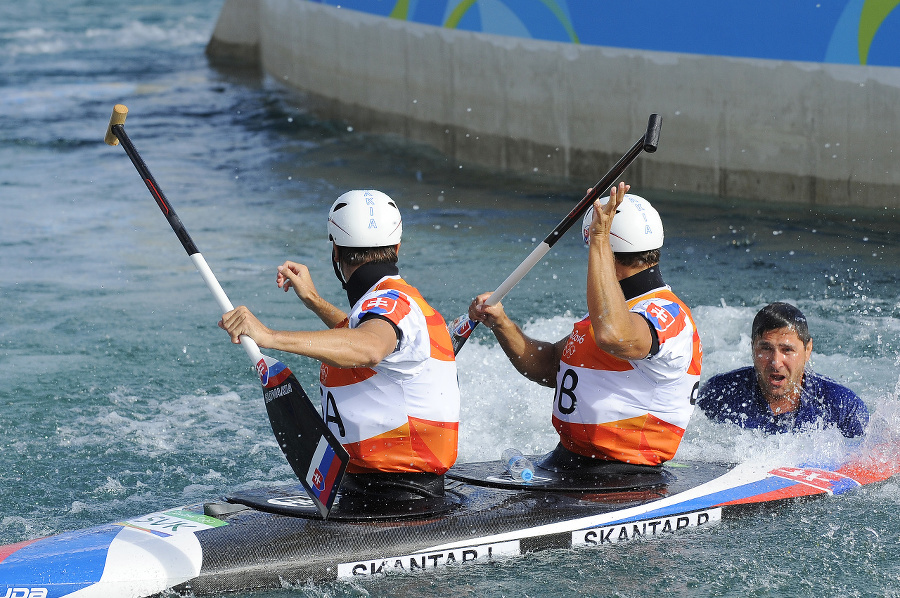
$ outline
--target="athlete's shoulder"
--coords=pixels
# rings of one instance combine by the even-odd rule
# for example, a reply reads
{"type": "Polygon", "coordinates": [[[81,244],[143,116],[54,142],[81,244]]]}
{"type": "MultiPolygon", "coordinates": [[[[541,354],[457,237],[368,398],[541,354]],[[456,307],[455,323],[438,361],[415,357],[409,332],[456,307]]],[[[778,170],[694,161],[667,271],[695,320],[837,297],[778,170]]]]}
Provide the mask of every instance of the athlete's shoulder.
{"type": "Polygon", "coordinates": [[[659,318],[662,323],[678,321],[683,323],[688,322],[693,326],[693,321],[690,309],[667,285],[658,289],[649,292],[630,301],[631,305],[631,311],[641,313],[650,319],[655,317],[659,318]]]}
{"type": "Polygon", "coordinates": [[[386,290],[395,290],[403,293],[416,300],[422,300],[423,298],[419,290],[404,279],[398,275],[396,276],[390,276],[382,278],[373,289],[386,290]]]}
{"type": "Polygon", "coordinates": [[[410,313],[412,306],[410,298],[404,293],[396,289],[386,288],[377,288],[368,292],[361,300],[354,316],[357,321],[368,315],[380,316],[397,323],[410,313]]]}
{"type": "Polygon", "coordinates": [[[728,371],[713,375],[709,380],[708,383],[728,383],[747,382],[752,381],[755,375],[755,370],[753,366],[747,366],[728,371]]]}
{"type": "Polygon", "coordinates": [[[807,371],[804,380],[804,384],[809,385],[811,389],[815,391],[817,395],[830,400],[842,400],[840,401],[852,400],[861,401],[854,391],[829,377],[812,371],[807,371]]]}
{"type": "Polygon", "coordinates": [[[635,304],[630,311],[640,314],[646,318],[659,333],[668,333],[666,337],[673,336],[689,325],[689,319],[686,310],[678,303],[664,298],[647,298],[635,304]]]}
{"type": "Polygon", "coordinates": [[[854,437],[863,435],[869,420],[869,411],[862,399],[847,387],[826,376],[809,371],[804,377],[804,390],[808,383],[815,391],[815,397],[818,402],[822,417],[825,423],[836,425],[845,437],[854,437]]]}
{"type": "Polygon", "coordinates": [[[755,376],[754,369],[750,366],[714,375],[705,382],[700,388],[697,402],[697,406],[708,413],[721,411],[724,405],[730,406],[746,402],[748,397],[752,396],[755,376]]]}

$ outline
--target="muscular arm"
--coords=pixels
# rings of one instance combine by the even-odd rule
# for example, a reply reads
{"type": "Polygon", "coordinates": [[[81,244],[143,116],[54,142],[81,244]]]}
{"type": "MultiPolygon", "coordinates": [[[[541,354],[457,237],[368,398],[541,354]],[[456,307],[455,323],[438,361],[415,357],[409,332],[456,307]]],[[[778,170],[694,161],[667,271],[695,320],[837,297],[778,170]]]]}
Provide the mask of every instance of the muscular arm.
{"type": "Polygon", "coordinates": [[[341,309],[335,306],[323,298],[317,295],[315,299],[304,301],[304,305],[319,317],[319,318],[328,328],[332,329],[348,318],[348,314],[341,309]]]}
{"type": "Polygon", "coordinates": [[[510,326],[496,326],[492,329],[501,347],[515,368],[528,379],[544,386],[555,387],[562,349],[567,339],[554,343],[536,340],[524,334],[518,326],[508,319],[510,326]]]}
{"type": "Polygon", "coordinates": [[[613,356],[623,359],[644,359],[650,352],[653,338],[645,318],[639,314],[630,311],[616,277],[612,252],[607,243],[606,249],[591,249],[588,266],[587,293],[587,303],[596,344],[599,348],[613,356]]]}
{"type": "Polygon", "coordinates": [[[307,308],[317,315],[322,322],[329,328],[334,328],[348,317],[347,313],[330,303],[319,295],[313,283],[307,267],[302,264],[287,261],[279,267],[275,283],[286,292],[292,288],[307,308]]]}
{"type": "Polygon", "coordinates": [[[476,298],[470,307],[470,318],[485,323],[491,330],[514,367],[527,378],[544,386],[554,387],[561,356],[566,339],[553,343],[535,340],[524,334],[520,327],[507,317],[501,303],[489,307],[483,303],[491,294],[485,293],[476,298]]]}
{"type": "Polygon", "coordinates": [[[614,254],[610,246],[609,235],[616,208],[621,204],[628,187],[622,183],[617,187],[612,188],[609,201],[601,206],[598,199],[594,205],[594,219],[591,227],[587,279],[587,303],[596,344],[601,350],[621,359],[643,359],[650,353],[653,339],[646,320],[640,315],[629,310],[619,283],[614,254]]]}
{"type": "Polygon", "coordinates": [[[277,331],[266,328],[245,306],[241,306],[225,314],[218,324],[230,334],[232,342],[239,343],[239,335],[246,335],[253,339],[260,347],[280,350],[310,357],[327,364],[339,367],[372,367],[378,364],[396,348],[397,337],[394,327],[387,321],[377,318],[367,320],[355,328],[337,328],[319,331],[277,331]]]}

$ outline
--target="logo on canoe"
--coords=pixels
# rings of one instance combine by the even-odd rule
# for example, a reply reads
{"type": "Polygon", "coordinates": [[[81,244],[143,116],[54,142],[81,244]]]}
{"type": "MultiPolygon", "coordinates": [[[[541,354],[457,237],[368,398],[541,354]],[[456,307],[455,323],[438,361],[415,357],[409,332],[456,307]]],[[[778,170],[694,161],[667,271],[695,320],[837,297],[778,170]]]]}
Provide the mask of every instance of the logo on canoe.
{"type": "Polygon", "coordinates": [[[572,546],[587,545],[602,545],[626,542],[645,537],[674,533],[686,529],[717,523],[721,520],[721,508],[645,520],[636,521],[608,526],[576,531],[572,533],[572,546]]]}
{"type": "Polygon", "coordinates": [[[477,545],[452,549],[418,553],[410,555],[382,558],[372,560],[338,564],[337,578],[345,578],[382,575],[394,571],[404,571],[409,572],[435,569],[445,566],[480,561],[491,560],[496,557],[515,556],[522,554],[519,540],[491,544],[477,545]]]}
{"type": "Polygon", "coordinates": [[[48,590],[45,588],[9,588],[4,596],[0,597],[1,598],[47,598],[48,594],[48,590]]]}
{"type": "Polygon", "coordinates": [[[830,494],[840,494],[860,486],[859,482],[847,476],[834,472],[815,469],[782,467],[768,472],[772,475],[787,479],[816,488],[830,494]]]}

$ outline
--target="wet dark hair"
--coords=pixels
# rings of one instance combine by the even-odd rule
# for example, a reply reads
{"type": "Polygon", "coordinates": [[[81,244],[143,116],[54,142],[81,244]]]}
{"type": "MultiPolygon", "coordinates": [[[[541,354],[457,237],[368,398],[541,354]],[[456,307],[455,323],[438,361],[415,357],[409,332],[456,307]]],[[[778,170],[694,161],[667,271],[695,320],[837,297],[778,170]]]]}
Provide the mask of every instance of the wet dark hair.
{"type": "Polygon", "coordinates": [[[774,302],[761,309],[754,318],[752,325],[751,342],[754,342],[764,334],[770,331],[785,328],[792,328],[805,347],[811,339],[806,318],[802,312],[796,307],[787,303],[779,302],[774,302]]]}
{"type": "Polygon", "coordinates": [[[657,265],[660,261],[661,249],[654,249],[652,250],[637,252],[618,252],[614,253],[615,260],[620,264],[627,267],[645,266],[649,267],[657,265]]]}
{"type": "Polygon", "coordinates": [[[398,255],[395,245],[380,247],[366,248],[344,247],[336,245],[338,260],[350,266],[357,266],[366,263],[387,263],[396,264],[398,261],[398,255]]]}

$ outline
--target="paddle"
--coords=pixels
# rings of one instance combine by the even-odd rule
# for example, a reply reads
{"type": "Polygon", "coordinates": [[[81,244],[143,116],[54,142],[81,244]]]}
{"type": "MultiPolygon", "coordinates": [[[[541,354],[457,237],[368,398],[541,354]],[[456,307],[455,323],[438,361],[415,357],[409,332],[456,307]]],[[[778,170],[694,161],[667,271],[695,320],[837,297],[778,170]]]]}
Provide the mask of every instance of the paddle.
{"type": "MultiPolygon", "coordinates": [[[[501,301],[506,295],[540,260],[571,226],[579,220],[596,199],[606,192],[615,181],[637,157],[643,151],[650,153],[656,152],[659,139],[662,118],[657,114],[650,114],[646,132],[611,169],[550,233],[486,300],[486,305],[494,305],[501,301]]],[[[454,353],[458,353],[479,322],[469,319],[467,314],[462,314],[448,326],[453,345],[454,353]]]]}
{"type": "MultiPolygon", "coordinates": [[[[261,353],[257,344],[248,336],[240,336],[241,343],[259,373],[267,412],[273,432],[290,465],[323,517],[327,518],[334,501],[349,460],[349,455],[327,426],[294,375],[283,363],[261,353]]],[[[106,144],[116,145],[120,142],[216,300],[222,313],[233,310],[233,306],[213,273],[127,135],[123,126],[128,110],[120,104],[114,107],[105,139],[106,144]]]]}

